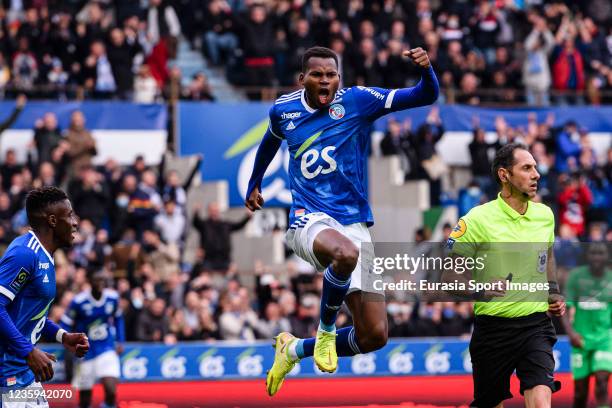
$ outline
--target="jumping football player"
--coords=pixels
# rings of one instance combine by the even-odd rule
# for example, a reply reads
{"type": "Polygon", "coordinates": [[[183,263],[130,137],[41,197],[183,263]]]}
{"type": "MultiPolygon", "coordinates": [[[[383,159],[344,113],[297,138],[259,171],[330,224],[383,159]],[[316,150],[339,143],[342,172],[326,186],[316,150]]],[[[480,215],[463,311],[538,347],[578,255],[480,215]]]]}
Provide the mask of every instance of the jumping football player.
{"type": "Polygon", "coordinates": [[[293,203],[290,214],[290,227],[287,233],[287,242],[296,254],[324,273],[320,322],[316,338],[298,339],[286,332],[277,335],[275,343],[275,361],[267,376],[267,392],[271,397],[279,390],[286,376],[300,359],[314,355],[316,367],[325,372],[335,372],[338,357],[370,352],[383,347],[387,343],[388,329],[384,294],[373,293],[366,299],[361,292],[376,292],[362,282],[371,269],[373,255],[370,250],[363,250],[360,244],[372,242],[368,228],[373,224],[373,216],[367,200],[365,177],[371,126],[376,119],[388,113],[434,103],[439,93],[438,82],[425,51],[419,47],[402,53],[421,69],[422,80],[414,87],[394,90],[358,86],[339,90],[338,57],[332,50],[322,47],[312,47],[304,53],[299,81],[303,89],[280,97],[269,111],[270,124],[258,149],[248,188],[245,205],[252,210],[260,210],[264,203],[261,193],[261,183],[267,168],[285,139],[290,152],[289,171],[293,203]],[[336,330],[335,323],[338,310],[345,299],[352,314],[354,326],[336,330]]]}

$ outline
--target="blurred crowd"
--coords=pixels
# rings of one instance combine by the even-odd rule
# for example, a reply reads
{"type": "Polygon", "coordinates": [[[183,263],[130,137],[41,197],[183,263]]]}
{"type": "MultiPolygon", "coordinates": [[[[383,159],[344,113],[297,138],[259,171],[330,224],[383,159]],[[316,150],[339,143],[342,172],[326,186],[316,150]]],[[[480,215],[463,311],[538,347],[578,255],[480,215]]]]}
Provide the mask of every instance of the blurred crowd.
{"type": "Polygon", "coordinates": [[[455,197],[448,198],[448,193],[441,190],[443,176],[448,175],[449,171],[437,152],[436,145],[444,136],[444,127],[437,107],[433,107],[423,124],[413,131],[410,119],[402,123],[393,118],[388,119],[387,129],[379,147],[383,156],[398,155],[407,180],[422,179],[430,181],[431,205],[454,204],[458,206],[460,216],[465,214],[473,207],[496,197],[498,187],[491,176],[492,158],[495,150],[508,143],[519,142],[527,145],[539,165],[537,169],[540,175],[538,186],[539,191],[536,199],[549,205],[558,218],[556,223],[560,237],[585,241],[597,241],[605,237],[612,242],[612,146],[608,148],[603,158],[597,156],[587,129],[574,120],[555,127],[555,118],[551,112],[543,122],[538,122],[535,113],[531,113],[523,126],[511,127],[501,115],[495,119],[495,131],[487,132],[481,127],[478,116],[472,117],[473,131],[472,141],[466,147],[465,154],[470,156],[471,180],[466,188],[460,189],[455,197]]]}
{"type": "Polygon", "coordinates": [[[349,0],[344,2],[287,0],[268,1],[262,0],[231,1],[211,0],[203,13],[204,40],[203,49],[214,64],[227,64],[230,79],[236,83],[252,86],[293,85],[300,68],[300,57],[312,45],[324,45],[333,49],[340,57],[341,78],[344,86],[363,85],[396,88],[414,84],[420,76],[415,68],[401,57],[402,50],[421,46],[427,50],[442,85],[442,101],[472,104],[526,102],[533,105],[549,105],[552,92],[556,103],[610,103],[612,87],[612,11],[604,1],[482,0],[478,1],[392,0],[349,0]]]}
{"type": "MultiPolygon", "coordinates": [[[[108,0],[90,1],[77,0],[73,1],[30,0],[26,1],[4,1],[0,6],[0,92],[6,94],[27,93],[29,97],[68,99],[79,98],[109,98],[128,99],[140,103],[152,103],[168,97],[173,92],[170,85],[174,78],[179,85],[182,81],[179,68],[169,66],[169,61],[176,57],[177,45],[181,32],[181,21],[183,17],[169,4],[162,0],[113,2],[108,0]]],[[[178,90],[178,97],[200,100],[213,100],[206,78],[203,74],[196,74],[183,88],[178,90]]],[[[180,13],[189,13],[189,9],[179,8],[180,13]]]]}
{"type": "Polygon", "coordinates": [[[197,73],[190,79],[183,79],[179,68],[168,63],[177,55],[177,44],[184,37],[194,49],[202,51],[212,66],[220,66],[231,83],[246,86],[251,98],[271,97],[261,89],[275,87],[295,87],[303,51],[314,45],[328,46],[339,54],[342,86],[364,85],[394,88],[412,85],[420,78],[417,69],[401,57],[402,50],[421,46],[427,50],[442,85],[441,102],[466,104],[527,103],[533,105],[599,103],[612,103],[612,11],[605,0],[585,1],[559,0],[490,0],[468,1],[424,0],[348,0],[343,2],[290,0],[146,0],[142,1],[78,0],[63,2],[51,0],[6,1],[0,12],[0,91],[26,92],[31,96],[61,98],[121,98],[146,103],[174,96],[196,100],[215,100],[205,73],[197,73]],[[185,85],[176,92],[170,87],[174,80],[185,85]]]}

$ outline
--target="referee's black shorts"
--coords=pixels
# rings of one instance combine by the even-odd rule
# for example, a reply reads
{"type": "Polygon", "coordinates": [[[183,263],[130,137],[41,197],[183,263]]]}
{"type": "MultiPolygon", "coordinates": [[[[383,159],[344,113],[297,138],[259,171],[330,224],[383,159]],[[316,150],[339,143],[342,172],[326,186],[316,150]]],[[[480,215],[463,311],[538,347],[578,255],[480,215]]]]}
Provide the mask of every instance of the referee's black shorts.
{"type": "Polygon", "coordinates": [[[556,334],[551,320],[545,313],[541,312],[518,318],[508,318],[480,315],[475,318],[474,329],[469,348],[472,362],[474,387],[474,399],[470,407],[489,408],[494,407],[504,400],[512,397],[510,390],[510,378],[515,369],[520,382],[520,394],[538,385],[549,386],[554,393],[558,386],[553,377],[554,367],[553,347],[556,342],[556,334]]]}

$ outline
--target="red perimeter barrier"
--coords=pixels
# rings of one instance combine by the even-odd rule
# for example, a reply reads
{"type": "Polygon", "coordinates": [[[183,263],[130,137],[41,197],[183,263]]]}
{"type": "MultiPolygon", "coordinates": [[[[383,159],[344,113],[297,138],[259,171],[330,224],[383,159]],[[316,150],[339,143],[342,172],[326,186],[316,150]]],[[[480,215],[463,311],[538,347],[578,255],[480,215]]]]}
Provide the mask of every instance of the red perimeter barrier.
{"type": "MultiPolygon", "coordinates": [[[[263,379],[254,380],[130,383],[120,384],[118,390],[119,408],[211,407],[219,408],[228,407],[363,407],[439,408],[467,407],[472,398],[472,381],[470,376],[411,376],[403,377],[288,379],[279,393],[271,399],[265,393],[265,384],[263,379]]],[[[571,407],[573,392],[573,382],[570,374],[559,374],[555,377],[562,381],[562,390],[553,395],[553,407],[559,408],[571,407]]],[[[519,386],[517,378],[513,376],[511,390],[516,397],[505,402],[505,408],[524,407],[524,402],[518,391],[519,386]]],[[[103,400],[103,389],[98,385],[94,389],[94,407],[103,400]]],[[[52,407],[64,407],[75,406],[76,395],[71,403],[54,401],[52,407]]],[[[67,387],[58,384],[44,386],[49,389],[67,387]]]]}

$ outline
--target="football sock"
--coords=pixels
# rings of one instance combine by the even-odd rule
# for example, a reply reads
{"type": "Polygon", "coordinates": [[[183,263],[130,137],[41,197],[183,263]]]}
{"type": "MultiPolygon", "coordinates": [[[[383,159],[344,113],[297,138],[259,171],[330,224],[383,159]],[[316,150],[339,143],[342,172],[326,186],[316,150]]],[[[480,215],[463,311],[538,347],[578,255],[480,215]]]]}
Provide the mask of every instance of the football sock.
{"type": "Polygon", "coordinates": [[[319,326],[319,330],[331,332],[335,332],[335,323],[338,311],[340,309],[350,285],[350,277],[346,279],[339,276],[333,272],[331,265],[324,271],[323,287],[321,301],[321,317],[319,326]]]}

